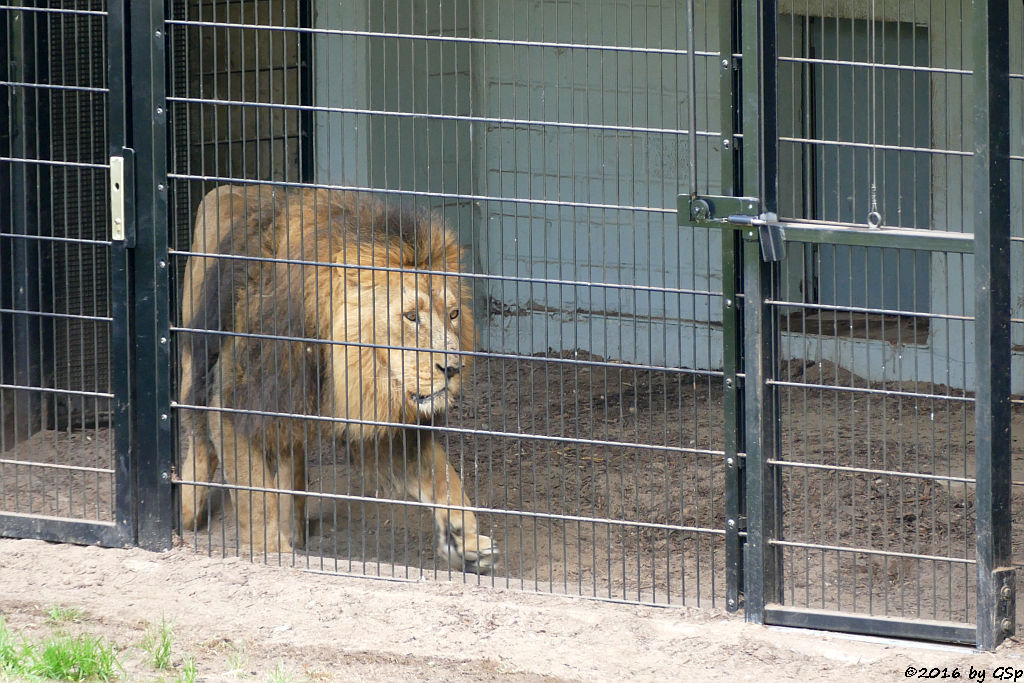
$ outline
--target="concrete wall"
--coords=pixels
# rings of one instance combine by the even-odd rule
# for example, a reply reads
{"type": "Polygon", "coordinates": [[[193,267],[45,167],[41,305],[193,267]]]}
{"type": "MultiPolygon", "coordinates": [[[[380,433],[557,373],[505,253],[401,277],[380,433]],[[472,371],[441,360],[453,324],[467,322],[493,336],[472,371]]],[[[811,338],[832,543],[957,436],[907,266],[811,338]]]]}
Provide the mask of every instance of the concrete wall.
{"type": "MultiPolygon", "coordinates": [[[[511,1],[499,5],[463,0],[440,5],[419,0],[379,8],[348,0],[317,2],[316,26],[351,33],[316,38],[317,104],[328,109],[317,116],[318,182],[399,192],[443,210],[472,250],[479,307],[483,349],[527,354],[579,350],[604,357],[676,367],[717,368],[721,366],[719,234],[676,226],[675,197],[691,189],[689,107],[695,103],[699,135],[695,150],[698,192],[718,193],[720,147],[717,55],[697,56],[696,97],[689,97],[685,2],[511,1]],[[475,43],[431,39],[440,36],[480,39],[475,43]]],[[[913,25],[932,71],[914,76],[928,106],[926,131],[896,142],[939,149],[914,177],[927,201],[915,214],[936,230],[970,231],[970,83],[961,30],[964,8],[960,2],[811,2],[792,0],[779,3],[783,16],[807,15],[850,20],[868,18],[873,4],[876,18],[913,25]]],[[[810,347],[794,335],[786,339],[783,352],[815,360],[832,360],[869,379],[919,380],[970,388],[973,383],[971,329],[956,319],[933,319],[927,344],[895,346],[884,341],[837,339],[810,347]]],[[[973,314],[972,259],[934,255],[914,265],[928,272],[909,287],[925,287],[929,312],[957,316],[973,314]]],[[[1023,239],[1024,134],[1020,117],[1013,117],[1013,230],[1023,239]]],[[[717,3],[696,2],[697,50],[718,51],[717,3]]],[[[1015,112],[1024,105],[1024,61],[1018,40],[1011,55],[1015,112]]],[[[786,279],[793,293],[809,292],[807,262],[793,258],[786,279]]],[[[1024,284],[1024,242],[1014,243],[1013,279],[1024,284]]],[[[1024,362],[1014,367],[1014,390],[1024,392],[1024,362]]],[[[1021,5],[1011,4],[1014,25],[1024,28],[1021,5]]],[[[1014,343],[1024,348],[1024,324],[1014,325],[1014,343]]],[[[798,161],[783,170],[783,181],[799,175],[798,161]]],[[[1023,294],[1014,301],[1015,317],[1024,318],[1023,294]]]]}

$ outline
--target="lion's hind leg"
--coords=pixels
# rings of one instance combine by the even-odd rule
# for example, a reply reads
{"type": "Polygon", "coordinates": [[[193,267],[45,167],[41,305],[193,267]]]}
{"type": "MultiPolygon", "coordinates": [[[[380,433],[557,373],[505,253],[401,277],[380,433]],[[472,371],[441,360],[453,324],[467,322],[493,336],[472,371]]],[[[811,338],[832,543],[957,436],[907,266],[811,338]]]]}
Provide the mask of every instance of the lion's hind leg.
{"type": "Polygon", "coordinates": [[[192,531],[200,529],[209,504],[210,488],[201,484],[205,482],[212,482],[217,466],[217,457],[207,435],[205,418],[193,416],[188,423],[198,429],[192,430],[182,428],[181,432],[185,445],[180,466],[180,480],[196,482],[201,485],[190,486],[186,484],[181,486],[181,521],[183,530],[192,531]]]}
{"type": "MultiPolygon", "coordinates": [[[[392,462],[392,472],[400,488],[409,496],[424,503],[469,507],[473,505],[464,493],[461,480],[450,464],[443,448],[429,432],[409,429],[398,436],[393,446],[395,459],[402,458],[405,462],[392,462]]],[[[476,516],[473,511],[438,507],[433,509],[438,542],[438,553],[454,568],[481,574],[490,573],[500,561],[500,551],[491,538],[478,533],[476,516]]]]}
{"type": "MultiPolygon", "coordinates": [[[[212,482],[218,464],[217,457],[210,439],[206,413],[183,409],[179,414],[179,435],[181,456],[179,474],[181,480],[202,483],[212,482]]],[[[189,531],[197,530],[202,526],[201,521],[208,504],[210,487],[182,485],[180,505],[182,529],[189,531]]],[[[181,353],[181,396],[193,401],[197,399],[194,389],[194,359],[190,342],[186,340],[181,353]]]]}
{"type": "Polygon", "coordinates": [[[268,467],[266,450],[258,439],[247,439],[236,429],[231,415],[220,411],[221,404],[216,392],[209,403],[212,410],[209,420],[211,441],[215,444],[223,468],[226,481],[235,488],[231,492],[239,534],[239,542],[257,551],[288,553],[292,551],[292,535],[295,530],[293,522],[293,496],[275,491],[259,490],[288,488],[292,486],[292,468],[283,455],[276,473],[268,467]]]}

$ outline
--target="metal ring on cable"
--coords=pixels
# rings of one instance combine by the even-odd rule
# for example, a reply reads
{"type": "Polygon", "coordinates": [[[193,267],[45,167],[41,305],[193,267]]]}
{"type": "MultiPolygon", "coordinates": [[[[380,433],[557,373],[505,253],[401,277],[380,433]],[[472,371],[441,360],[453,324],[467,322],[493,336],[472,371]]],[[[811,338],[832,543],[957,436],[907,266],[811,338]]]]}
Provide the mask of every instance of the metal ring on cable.
{"type": "Polygon", "coordinates": [[[877,229],[881,227],[882,223],[882,218],[881,214],[877,211],[871,211],[867,217],[868,226],[872,229],[877,229]]]}

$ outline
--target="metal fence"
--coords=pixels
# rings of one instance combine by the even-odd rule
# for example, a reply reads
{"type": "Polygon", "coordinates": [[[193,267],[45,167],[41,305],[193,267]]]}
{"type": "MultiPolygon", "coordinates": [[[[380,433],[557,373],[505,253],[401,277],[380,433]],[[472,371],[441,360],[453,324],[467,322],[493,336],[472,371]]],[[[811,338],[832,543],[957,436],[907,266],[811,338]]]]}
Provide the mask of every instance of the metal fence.
{"type": "MultiPolygon", "coordinates": [[[[196,257],[191,219],[202,196],[216,186],[267,178],[280,196],[297,186],[368,193],[392,205],[433,208],[470,251],[464,278],[479,333],[478,345],[463,354],[468,368],[462,397],[445,422],[432,427],[461,476],[481,529],[501,550],[502,562],[484,582],[642,602],[717,604],[724,581],[724,534],[716,514],[723,491],[722,439],[713,408],[722,391],[708,319],[721,300],[708,275],[713,253],[706,231],[679,232],[674,207],[692,144],[706,160],[714,132],[689,136],[687,52],[685,8],[669,6],[515,6],[511,13],[472,3],[327,6],[308,16],[296,2],[258,3],[182,3],[170,26],[170,39],[193,63],[176,69],[170,98],[175,162],[170,171],[174,215],[190,218],[174,227],[176,272],[196,257]]],[[[401,500],[373,475],[368,483],[353,466],[348,443],[309,462],[307,551],[287,561],[347,572],[410,576],[451,570],[433,551],[431,512],[401,500]]],[[[212,516],[186,539],[204,550],[219,552],[238,533],[230,517],[212,516]]],[[[716,49],[702,35],[695,67],[715,74],[716,49]]],[[[706,131],[711,117],[703,106],[698,125],[706,131]]],[[[393,421],[379,413],[366,416],[372,424],[393,421]]],[[[194,336],[195,325],[173,331],[194,336]]],[[[327,226],[309,225],[308,237],[327,226]]],[[[208,218],[196,230],[214,230],[208,218]]],[[[318,353],[327,345],[307,339],[318,353]]]]}
{"type": "Polygon", "coordinates": [[[996,645],[1015,620],[1010,541],[1012,425],[1021,409],[1019,355],[1022,221],[1020,122],[1024,58],[1005,27],[1024,26],[1021,6],[968,10],[955,2],[620,2],[396,3],[180,0],[132,6],[112,0],[56,0],[0,8],[5,35],[2,227],[0,534],[168,548],[173,530],[198,551],[331,572],[411,579],[428,576],[631,602],[726,607],[763,622],[996,645]]]}

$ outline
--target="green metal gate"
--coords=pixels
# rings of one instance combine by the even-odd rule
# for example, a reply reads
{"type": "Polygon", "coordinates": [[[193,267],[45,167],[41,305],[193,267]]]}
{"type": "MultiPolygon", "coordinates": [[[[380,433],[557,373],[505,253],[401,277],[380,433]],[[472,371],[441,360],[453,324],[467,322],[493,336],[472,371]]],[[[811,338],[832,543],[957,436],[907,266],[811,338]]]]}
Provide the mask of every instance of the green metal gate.
{"type": "Polygon", "coordinates": [[[1015,630],[1014,573],[1010,551],[1010,198],[1008,12],[1006,3],[975,3],[964,19],[962,43],[975,47],[957,63],[923,64],[924,57],[885,59],[883,53],[894,35],[914,35],[916,24],[887,19],[870,3],[870,16],[829,19],[800,17],[798,3],[750,2],[723,10],[723,87],[723,139],[726,196],[681,195],[678,215],[683,225],[722,228],[726,367],[727,464],[734,487],[728,500],[729,606],[735,610],[742,599],[748,620],[764,623],[968,643],[989,649],[1015,630]],[[925,115],[894,117],[887,140],[881,119],[914,78],[956,78],[970,84],[974,144],[938,151],[903,138],[925,115]],[[901,168],[928,169],[934,158],[956,158],[973,181],[974,219],[959,232],[932,228],[925,211],[893,210],[914,203],[901,168]],[[927,297],[927,277],[932,273],[971,273],[975,296],[927,297]],[[918,363],[913,347],[953,334],[965,341],[957,347],[949,344],[944,365],[918,363]],[[837,199],[808,200],[823,187],[851,194],[848,212],[837,199]],[[786,73],[803,100],[788,105],[778,84],[786,73]],[[844,182],[839,175],[861,150],[860,169],[844,182]],[[864,48],[821,50],[821,44],[849,45],[858,33],[864,48]],[[884,294],[889,281],[926,282],[893,292],[884,294]],[[842,107],[854,108],[862,120],[841,125],[842,107]],[[806,112],[798,124],[782,120],[787,110],[806,112]],[[801,36],[786,46],[779,36],[801,36]]]}
{"type": "Polygon", "coordinates": [[[71,0],[6,6],[0,13],[4,135],[0,137],[0,209],[4,219],[0,241],[0,336],[3,348],[0,392],[0,535],[110,546],[138,545],[153,549],[170,548],[171,530],[169,413],[167,409],[168,335],[158,322],[168,316],[166,255],[161,256],[160,239],[166,244],[166,172],[160,165],[167,152],[161,125],[167,114],[152,92],[163,82],[151,69],[162,69],[163,36],[151,3],[133,8],[118,0],[71,0]]]}

